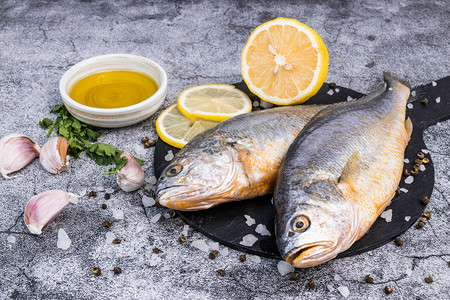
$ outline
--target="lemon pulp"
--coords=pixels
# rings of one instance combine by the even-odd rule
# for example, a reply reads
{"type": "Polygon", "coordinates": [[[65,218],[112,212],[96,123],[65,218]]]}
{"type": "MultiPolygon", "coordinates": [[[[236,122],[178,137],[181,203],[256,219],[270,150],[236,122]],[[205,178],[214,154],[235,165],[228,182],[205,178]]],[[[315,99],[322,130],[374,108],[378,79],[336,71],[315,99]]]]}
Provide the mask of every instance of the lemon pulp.
{"type": "Polygon", "coordinates": [[[108,71],[94,74],[81,79],[73,86],[69,93],[70,97],[77,102],[84,105],[97,108],[119,108],[134,105],[152,96],[158,90],[158,86],[154,79],[145,74],[133,71],[123,70],[117,70],[115,71],[108,71]]]}

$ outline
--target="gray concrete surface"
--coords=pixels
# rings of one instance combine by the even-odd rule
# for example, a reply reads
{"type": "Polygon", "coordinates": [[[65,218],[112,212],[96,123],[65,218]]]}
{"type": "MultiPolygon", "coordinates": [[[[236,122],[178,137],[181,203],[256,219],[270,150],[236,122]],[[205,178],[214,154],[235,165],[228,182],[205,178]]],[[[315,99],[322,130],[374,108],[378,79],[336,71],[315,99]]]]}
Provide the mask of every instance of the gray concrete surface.
{"type": "MultiPolygon", "coordinates": [[[[243,264],[238,258],[241,253],[230,249],[228,256],[219,254],[216,260],[209,259],[207,254],[189,245],[194,240],[207,238],[189,229],[187,244],[180,244],[177,240],[182,230],[173,219],[162,218],[156,223],[149,222],[150,217],[168,210],[154,207],[144,209],[139,192],[126,194],[118,189],[114,176],[98,175],[106,168],[97,166],[86,156],[73,160],[70,170],[57,176],[49,175],[36,161],[20,172],[21,177],[0,183],[0,299],[310,299],[344,299],[337,287],[346,286],[350,293],[347,299],[449,299],[450,281],[449,203],[450,195],[448,132],[450,125],[449,120],[430,128],[424,138],[435,162],[436,183],[429,209],[434,215],[422,231],[412,228],[403,235],[406,244],[400,248],[392,243],[358,256],[331,261],[315,268],[299,270],[300,280],[291,282],[290,275],[281,276],[277,269],[277,261],[263,258],[258,262],[249,260],[243,264]],[[30,197],[42,191],[57,188],[76,193],[93,190],[99,191],[97,198],[83,197],[78,205],[69,205],[44,231],[42,236],[30,236],[23,222],[23,209],[30,197]],[[59,228],[64,228],[73,242],[66,252],[56,247],[59,228]],[[105,235],[109,231],[122,240],[120,245],[107,244],[105,235]],[[152,247],[163,249],[156,266],[152,266],[152,247]],[[125,219],[114,220],[111,209],[122,209],[125,219]],[[106,201],[101,189],[114,188],[111,200],[106,201]],[[102,275],[96,278],[90,271],[95,266],[102,268],[102,275]],[[370,273],[375,278],[375,284],[364,283],[364,276],[370,273]],[[110,229],[101,228],[104,219],[113,221],[110,229]],[[318,286],[312,290],[305,286],[313,278],[318,286]],[[385,295],[383,290],[386,285],[395,289],[391,295],[385,295]],[[122,267],[123,274],[114,275],[112,269],[116,266],[122,267]],[[424,278],[430,275],[435,279],[432,284],[425,283],[424,278]],[[215,271],[220,268],[227,270],[222,278],[215,271]],[[107,202],[106,211],[99,207],[107,202]]],[[[363,92],[371,91],[385,69],[409,79],[414,86],[450,75],[449,54],[449,25],[450,14],[448,1],[354,1],[285,1],[244,1],[234,2],[206,1],[160,1],[153,3],[141,1],[0,1],[0,136],[15,132],[25,132],[42,146],[46,140],[45,131],[38,126],[38,120],[49,116],[48,109],[61,102],[58,90],[59,79],[70,66],[86,58],[107,53],[128,53],[146,56],[160,63],[167,71],[169,82],[165,107],[175,102],[178,94],[190,86],[209,83],[231,83],[240,81],[240,53],[250,33],[261,23],[280,16],[294,17],[312,27],[322,36],[330,54],[330,66],[327,80],[363,92]]],[[[102,141],[133,152],[142,136],[157,137],[154,126],[156,115],[142,123],[126,128],[102,131],[102,141]]],[[[148,178],[152,176],[153,149],[145,150],[145,171],[148,178]]]]}

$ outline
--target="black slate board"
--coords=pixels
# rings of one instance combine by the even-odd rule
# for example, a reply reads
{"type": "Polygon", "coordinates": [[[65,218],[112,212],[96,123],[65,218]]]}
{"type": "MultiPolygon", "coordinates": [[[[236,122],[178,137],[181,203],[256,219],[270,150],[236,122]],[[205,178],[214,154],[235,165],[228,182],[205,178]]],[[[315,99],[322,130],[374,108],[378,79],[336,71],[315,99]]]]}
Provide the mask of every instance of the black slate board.
{"type": "MultiPolygon", "coordinates": [[[[227,203],[208,210],[193,212],[178,212],[181,218],[189,225],[212,239],[237,250],[266,257],[281,259],[276,246],[274,232],[274,209],[271,203],[272,194],[257,198],[238,202],[227,203]],[[255,219],[256,224],[265,224],[272,236],[262,236],[255,232],[256,225],[246,226],[244,215],[248,215],[255,219]],[[258,237],[258,241],[251,247],[246,247],[239,244],[243,236],[251,233],[258,237]]],[[[430,155],[426,152],[425,156],[431,160],[426,166],[426,170],[419,173],[412,184],[406,184],[403,176],[399,187],[408,190],[393,198],[390,205],[385,210],[392,209],[392,221],[388,223],[383,218],[378,218],[367,233],[347,250],[337,257],[344,257],[354,255],[382,246],[407,230],[421,216],[425,206],[420,199],[424,196],[431,196],[434,183],[434,170],[430,155]]],[[[427,152],[423,139],[423,131],[428,127],[440,121],[450,118],[450,76],[429,84],[413,88],[406,114],[411,118],[414,127],[412,136],[405,153],[405,158],[409,159],[409,163],[405,163],[405,168],[411,169],[416,158],[416,154],[423,149],[427,152]],[[428,106],[421,103],[424,98],[428,98],[428,106]]],[[[329,85],[325,83],[316,95],[307,101],[307,104],[329,104],[348,100],[347,97],[358,98],[364,94],[339,86],[334,87],[331,93],[329,85]]],[[[159,139],[155,148],[154,162],[155,174],[157,178],[169,163],[164,158],[170,149],[175,154],[179,149],[170,146],[159,139]]],[[[234,85],[248,94],[253,101],[261,100],[250,92],[243,81],[234,85]]]]}

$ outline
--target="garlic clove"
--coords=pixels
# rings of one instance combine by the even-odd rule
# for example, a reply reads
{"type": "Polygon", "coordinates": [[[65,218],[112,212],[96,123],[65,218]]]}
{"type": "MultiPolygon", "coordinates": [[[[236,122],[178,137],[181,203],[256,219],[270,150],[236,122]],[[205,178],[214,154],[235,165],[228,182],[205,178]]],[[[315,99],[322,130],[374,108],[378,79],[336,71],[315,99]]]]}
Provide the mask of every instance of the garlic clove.
{"type": "Polygon", "coordinates": [[[18,133],[16,133],[3,137],[0,141],[0,171],[5,179],[11,179],[18,176],[7,176],[10,174],[23,168],[27,165],[39,155],[40,149],[39,145],[34,142],[26,136],[18,133]]]}
{"type": "Polygon", "coordinates": [[[69,143],[67,139],[63,137],[54,137],[45,143],[40,153],[40,161],[43,167],[48,171],[53,174],[57,174],[66,170],[69,165],[68,160],[67,154],[69,143]]]}
{"type": "Polygon", "coordinates": [[[48,190],[32,197],[27,204],[25,209],[24,218],[25,223],[32,234],[41,234],[43,228],[57,216],[70,201],[71,197],[79,197],[61,190],[48,190]]]}
{"type": "Polygon", "coordinates": [[[120,188],[124,191],[129,192],[134,191],[140,188],[144,184],[145,178],[145,174],[140,165],[129,152],[123,152],[120,158],[125,157],[127,160],[127,162],[123,168],[117,172],[117,182],[120,188]]]}

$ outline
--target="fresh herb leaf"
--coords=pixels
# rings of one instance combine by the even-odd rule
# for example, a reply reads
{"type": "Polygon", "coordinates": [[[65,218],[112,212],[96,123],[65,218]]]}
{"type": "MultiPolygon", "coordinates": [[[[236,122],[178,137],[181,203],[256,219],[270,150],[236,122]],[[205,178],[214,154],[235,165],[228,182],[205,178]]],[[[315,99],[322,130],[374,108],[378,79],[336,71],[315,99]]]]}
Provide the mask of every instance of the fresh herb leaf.
{"type": "Polygon", "coordinates": [[[45,129],[49,128],[50,126],[54,124],[52,120],[48,118],[45,118],[39,122],[39,126],[40,126],[45,129]]]}
{"type": "MultiPolygon", "coordinates": [[[[50,112],[59,114],[55,122],[48,118],[43,119],[39,123],[40,126],[46,129],[50,127],[46,137],[49,137],[53,130],[56,132],[57,136],[65,137],[69,142],[68,154],[76,159],[84,150],[97,164],[106,166],[111,165],[115,165],[115,168],[111,168],[109,171],[101,174],[111,174],[115,173],[123,168],[127,162],[127,158],[119,158],[123,151],[117,149],[111,145],[103,143],[96,143],[92,144],[87,141],[96,142],[101,133],[94,131],[91,126],[83,123],[71,116],[71,115],[63,104],[55,106],[50,112]]],[[[135,157],[136,160],[142,167],[143,161],[135,157]]]]}

